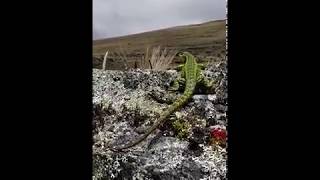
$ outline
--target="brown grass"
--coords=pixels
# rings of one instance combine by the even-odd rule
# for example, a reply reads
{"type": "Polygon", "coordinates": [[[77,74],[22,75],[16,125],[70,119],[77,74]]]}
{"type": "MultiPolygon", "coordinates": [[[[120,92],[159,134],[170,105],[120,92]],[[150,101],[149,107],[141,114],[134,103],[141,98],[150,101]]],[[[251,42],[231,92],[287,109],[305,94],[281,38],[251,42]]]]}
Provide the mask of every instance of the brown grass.
{"type": "Polygon", "coordinates": [[[149,63],[151,67],[150,68],[150,69],[157,70],[167,70],[172,62],[174,58],[177,53],[177,51],[175,50],[167,50],[165,47],[162,51],[159,45],[158,47],[154,48],[152,54],[150,58],[148,58],[150,63],[149,63]]]}
{"type": "MultiPolygon", "coordinates": [[[[164,29],[137,34],[98,40],[93,41],[93,68],[101,68],[106,50],[110,50],[106,64],[106,69],[115,70],[127,70],[131,68],[150,69],[163,69],[161,63],[168,64],[161,60],[160,61],[161,54],[166,54],[170,50],[187,51],[198,57],[200,62],[206,58],[211,61],[214,56],[220,59],[225,59],[226,49],[226,23],[223,19],[222,21],[213,21],[196,25],[191,25],[181,26],[164,29]],[[165,53],[161,49],[159,53],[152,47],[159,47],[157,46],[165,47],[167,52],[165,53]],[[152,60],[152,54],[155,54],[152,60]]],[[[182,62],[179,58],[175,58],[171,64],[170,68],[174,67],[182,62]]],[[[169,62],[170,57],[165,55],[162,55],[166,57],[169,62]]]]}
{"type": "Polygon", "coordinates": [[[119,51],[115,51],[112,53],[112,57],[119,57],[119,59],[120,59],[122,63],[120,63],[124,66],[124,70],[128,70],[129,69],[128,62],[128,52],[120,45],[119,45],[117,50],[119,51]]]}
{"type": "Polygon", "coordinates": [[[144,69],[150,69],[158,71],[170,69],[169,68],[177,52],[176,50],[167,50],[167,48],[164,48],[162,51],[160,46],[152,48],[152,52],[150,52],[149,47],[147,47],[144,54],[139,61],[138,63],[136,60],[135,64],[135,68],[144,69]]]}
{"type": "Polygon", "coordinates": [[[144,52],[144,57],[143,55],[140,61],[139,66],[138,68],[138,64],[136,61],[136,65],[135,68],[146,69],[151,69],[151,65],[152,66],[150,62],[150,54],[149,47],[150,49],[149,45],[146,49],[145,54],[144,52]]]}

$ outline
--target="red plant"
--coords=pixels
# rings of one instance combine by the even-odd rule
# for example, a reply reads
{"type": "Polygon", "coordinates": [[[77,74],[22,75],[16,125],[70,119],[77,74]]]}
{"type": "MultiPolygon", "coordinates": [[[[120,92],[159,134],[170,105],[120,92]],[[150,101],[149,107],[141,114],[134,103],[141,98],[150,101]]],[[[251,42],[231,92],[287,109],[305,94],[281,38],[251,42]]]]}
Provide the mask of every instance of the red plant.
{"type": "Polygon", "coordinates": [[[210,133],[212,138],[213,138],[213,142],[216,144],[220,144],[221,145],[226,144],[226,140],[227,134],[225,129],[219,128],[213,128],[210,133]]]}

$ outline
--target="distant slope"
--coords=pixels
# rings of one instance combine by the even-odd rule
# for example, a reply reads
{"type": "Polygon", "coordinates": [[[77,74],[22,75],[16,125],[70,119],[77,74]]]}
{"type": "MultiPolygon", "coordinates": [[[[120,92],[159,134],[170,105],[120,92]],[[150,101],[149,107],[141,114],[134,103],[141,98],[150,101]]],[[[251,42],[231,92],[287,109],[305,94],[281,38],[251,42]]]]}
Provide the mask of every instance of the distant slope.
{"type": "MultiPolygon", "coordinates": [[[[94,66],[101,68],[102,58],[107,49],[110,52],[119,52],[121,47],[126,53],[130,61],[134,61],[142,56],[148,46],[151,47],[160,46],[164,48],[190,51],[193,54],[205,57],[209,56],[212,57],[225,56],[226,32],[226,24],[225,20],[220,20],[216,21],[212,21],[200,24],[180,26],[164,29],[119,37],[97,40],[93,40],[93,50],[94,62],[94,66]]],[[[116,57],[114,57],[113,61],[108,63],[109,66],[118,61],[116,57]]],[[[116,67],[111,67],[108,69],[120,69],[116,67]]]]}

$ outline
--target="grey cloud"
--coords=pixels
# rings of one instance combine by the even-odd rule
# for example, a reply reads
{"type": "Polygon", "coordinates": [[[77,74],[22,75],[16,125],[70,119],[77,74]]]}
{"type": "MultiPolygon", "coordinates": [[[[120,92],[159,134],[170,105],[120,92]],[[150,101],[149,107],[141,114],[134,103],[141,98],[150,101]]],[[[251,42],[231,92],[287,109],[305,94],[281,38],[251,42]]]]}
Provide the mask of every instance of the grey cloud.
{"type": "Polygon", "coordinates": [[[93,0],[93,35],[94,39],[104,38],[118,36],[147,31],[174,26],[181,25],[205,22],[206,21],[226,18],[226,0],[93,0]]]}

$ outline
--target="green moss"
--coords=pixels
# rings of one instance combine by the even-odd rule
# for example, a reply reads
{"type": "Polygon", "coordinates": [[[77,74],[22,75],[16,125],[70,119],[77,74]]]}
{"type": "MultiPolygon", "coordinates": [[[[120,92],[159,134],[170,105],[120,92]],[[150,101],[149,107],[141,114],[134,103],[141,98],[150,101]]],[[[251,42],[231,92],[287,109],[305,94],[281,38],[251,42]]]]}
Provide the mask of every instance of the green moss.
{"type": "Polygon", "coordinates": [[[181,119],[179,119],[175,120],[172,124],[174,129],[177,134],[177,136],[179,139],[183,139],[187,138],[190,133],[191,126],[188,122],[181,119]]]}

